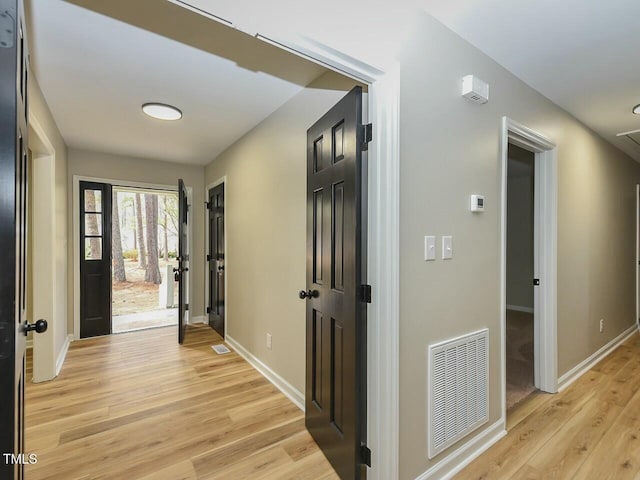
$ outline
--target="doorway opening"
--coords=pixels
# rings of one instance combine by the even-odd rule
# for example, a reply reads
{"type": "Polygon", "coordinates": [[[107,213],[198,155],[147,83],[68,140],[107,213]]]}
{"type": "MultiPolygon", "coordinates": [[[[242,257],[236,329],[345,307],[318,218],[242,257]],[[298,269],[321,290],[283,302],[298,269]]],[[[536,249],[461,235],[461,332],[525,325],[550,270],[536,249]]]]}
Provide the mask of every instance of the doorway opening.
{"type": "Polygon", "coordinates": [[[536,390],[534,382],[534,246],[534,198],[535,154],[516,145],[508,143],[507,189],[506,296],[506,348],[507,410],[509,410],[536,390]]]}
{"type": "Polygon", "coordinates": [[[502,188],[501,211],[502,218],[501,307],[502,371],[503,399],[502,403],[503,419],[506,424],[507,410],[536,390],[555,394],[558,389],[557,366],[557,194],[557,175],[556,146],[543,135],[506,117],[503,120],[502,145],[502,188]]]}
{"type": "Polygon", "coordinates": [[[178,195],[174,192],[148,191],[140,189],[113,186],[112,201],[112,332],[116,333],[174,325],[178,324],[178,290],[172,269],[177,268],[178,244],[178,195]]]}
{"type": "MultiPolygon", "coordinates": [[[[181,218],[187,216],[187,199],[181,206],[178,192],[169,186],[155,185],[96,178],[74,176],[73,185],[74,237],[76,289],[79,294],[74,299],[74,326],[79,338],[83,338],[152,328],[178,325],[180,321],[180,307],[182,299],[186,309],[189,303],[189,274],[176,273],[182,268],[187,272],[185,265],[180,266],[180,231],[184,234],[183,244],[184,256],[183,263],[187,262],[190,238],[189,228],[181,228],[181,218]],[[180,283],[184,285],[183,298],[180,297],[180,283]]],[[[185,311],[182,323],[189,323],[188,315],[185,311]]]]}

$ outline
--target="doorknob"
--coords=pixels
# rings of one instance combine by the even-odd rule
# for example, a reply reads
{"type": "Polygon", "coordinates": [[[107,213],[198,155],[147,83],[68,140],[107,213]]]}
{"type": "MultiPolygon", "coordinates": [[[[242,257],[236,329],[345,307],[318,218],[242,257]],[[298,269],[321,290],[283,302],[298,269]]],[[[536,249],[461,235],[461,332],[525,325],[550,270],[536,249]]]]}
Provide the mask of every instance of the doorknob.
{"type": "Polygon", "coordinates": [[[307,291],[303,290],[302,289],[299,293],[299,298],[302,299],[307,299],[316,298],[319,296],[319,292],[316,290],[311,290],[311,289],[307,291]]]}
{"type": "Polygon", "coordinates": [[[24,327],[24,332],[26,337],[29,331],[34,331],[37,333],[43,333],[47,331],[48,327],[48,323],[45,319],[41,319],[32,324],[25,322],[24,327]]]}

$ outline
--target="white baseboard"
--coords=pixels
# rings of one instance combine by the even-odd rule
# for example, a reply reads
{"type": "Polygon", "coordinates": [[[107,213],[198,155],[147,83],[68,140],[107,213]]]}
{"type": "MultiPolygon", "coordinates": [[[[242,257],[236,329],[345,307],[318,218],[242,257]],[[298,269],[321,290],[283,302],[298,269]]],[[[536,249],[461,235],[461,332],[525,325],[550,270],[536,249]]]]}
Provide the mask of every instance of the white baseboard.
{"type": "Polygon", "coordinates": [[[207,324],[208,322],[206,316],[195,316],[191,318],[190,323],[191,324],[207,324]]]}
{"type": "Polygon", "coordinates": [[[530,313],[534,313],[534,308],[514,305],[506,305],[507,310],[517,311],[521,312],[530,313]]]}
{"type": "Polygon", "coordinates": [[[558,391],[560,392],[564,390],[581,376],[602,360],[638,330],[637,326],[633,325],[618,336],[613,339],[580,363],[558,378],[558,391]]]}
{"type": "Polygon", "coordinates": [[[63,366],[71,341],[73,341],[73,335],[68,335],[65,339],[65,341],[56,361],[56,369],[55,376],[58,376],[63,366]]]}
{"type": "Polygon", "coordinates": [[[264,363],[252,354],[230,336],[226,334],[225,340],[233,349],[257,370],[275,386],[299,408],[304,412],[305,399],[304,394],[298,390],[264,363]]]}
{"type": "Polygon", "coordinates": [[[470,441],[458,448],[417,477],[416,480],[427,480],[437,478],[441,480],[447,480],[452,478],[464,468],[507,434],[503,420],[499,420],[470,441]]]}

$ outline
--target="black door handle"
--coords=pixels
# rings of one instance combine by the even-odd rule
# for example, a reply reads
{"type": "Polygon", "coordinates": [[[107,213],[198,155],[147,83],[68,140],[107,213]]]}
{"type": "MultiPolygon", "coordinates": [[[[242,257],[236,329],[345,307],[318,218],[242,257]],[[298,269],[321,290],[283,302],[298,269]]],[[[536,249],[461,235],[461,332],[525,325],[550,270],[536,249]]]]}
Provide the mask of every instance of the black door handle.
{"type": "Polygon", "coordinates": [[[307,299],[316,298],[319,296],[319,292],[316,290],[310,290],[306,291],[302,289],[299,293],[299,298],[302,299],[307,299]]]}
{"type": "Polygon", "coordinates": [[[217,269],[219,271],[224,271],[224,266],[222,265],[223,266],[218,266],[217,269]]]}
{"type": "Polygon", "coordinates": [[[30,325],[27,321],[24,326],[25,336],[27,335],[29,331],[34,331],[37,333],[43,333],[47,331],[48,327],[48,323],[45,319],[41,319],[30,325]]]}

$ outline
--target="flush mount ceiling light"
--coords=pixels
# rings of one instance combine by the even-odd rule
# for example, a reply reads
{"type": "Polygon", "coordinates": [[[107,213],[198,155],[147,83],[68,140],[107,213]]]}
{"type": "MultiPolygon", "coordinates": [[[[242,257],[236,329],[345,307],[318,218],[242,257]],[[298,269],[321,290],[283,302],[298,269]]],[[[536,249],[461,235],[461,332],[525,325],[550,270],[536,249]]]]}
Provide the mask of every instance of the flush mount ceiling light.
{"type": "Polygon", "coordinates": [[[632,112],[637,115],[640,115],[640,104],[639,104],[634,107],[633,106],[632,112]]]}
{"type": "Polygon", "coordinates": [[[161,120],[173,121],[178,120],[182,118],[182,112],[177,108],[170,105],[159,103],[146,103],[142,105],[142,109],[145,114],[153,118],[161,120]]]}

